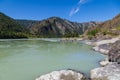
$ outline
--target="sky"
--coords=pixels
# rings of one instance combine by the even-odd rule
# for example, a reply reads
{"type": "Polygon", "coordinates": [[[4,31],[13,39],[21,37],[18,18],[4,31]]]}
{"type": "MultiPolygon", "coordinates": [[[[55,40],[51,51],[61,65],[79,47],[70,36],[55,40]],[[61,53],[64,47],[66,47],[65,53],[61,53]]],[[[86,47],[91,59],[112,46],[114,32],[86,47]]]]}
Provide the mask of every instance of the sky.
{"type": "Polygon", "coordinates": [[[115,16],[120,13],[120,0],[0,0],[0,12],[2,12],[11,17],[15,19],[19,19],[42,20],[51,17],[59,17],[70,20],[76,22],[81,22],[98,21],[105,21],[111,19],[115,16]]]}

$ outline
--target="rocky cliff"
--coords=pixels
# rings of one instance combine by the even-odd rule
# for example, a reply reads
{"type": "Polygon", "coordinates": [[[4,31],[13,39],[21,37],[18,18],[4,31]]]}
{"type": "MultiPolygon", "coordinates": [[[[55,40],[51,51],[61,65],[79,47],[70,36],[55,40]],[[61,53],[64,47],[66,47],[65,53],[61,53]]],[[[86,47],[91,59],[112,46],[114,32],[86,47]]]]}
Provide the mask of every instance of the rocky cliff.
{"type": "Polygon", "coordinates": [[[49,18],[45,20],[40,21],[36,24],[31,27],[31,29],[30,29],[32,34],[46,37],[77,37],[85,32],[89,27],[95,26],[98,24],[95,22],[82,23],[72,22],[65,19],[63,19],[56,17],[52,17],[50,18],[49,18]]]}

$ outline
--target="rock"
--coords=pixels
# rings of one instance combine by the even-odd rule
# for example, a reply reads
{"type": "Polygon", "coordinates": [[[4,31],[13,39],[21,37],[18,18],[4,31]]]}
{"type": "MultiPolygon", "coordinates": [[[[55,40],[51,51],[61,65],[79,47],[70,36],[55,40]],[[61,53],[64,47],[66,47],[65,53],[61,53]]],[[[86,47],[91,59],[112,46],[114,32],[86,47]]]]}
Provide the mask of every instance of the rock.
{"type": "Polygon", "coordinates": [[[102,48],[101,48],[98,46],[94,47],[93,46],[93,50],[94,50],[98,52],[102,52],[100,53],[107,55],[109,51],[109,50],[102,48]]]}
{"type": "Polygon", "coordinates": [[[100,52],[103,54],[108,55],[109,51],[111,48],[110,44],[104,44],[97,46],[93,47],[93,50],[100,52]]]}
{"type": "Polygon", "coordinates": [[[114,38],[105,40],[101,40],[94,43],[96,45],[94,46],[99,46],[105,44],[115,43],[115,42],[119,40],[119,37],[114,38]]]}
{"type": "Polygon", "coordinates": [[[120,40],[118,41],[116,41],[113,45],[112,43],[112,48],[110,50],[108,54],[109,60],[111,62],[116,62],[120,64],[120,40]]]}
{"type": "Polygon", "coordinates": [[[85,40],[87,41],[84,42],[88,45],[94,46],[95,45],[94,42],[90,41],[85,40]]]}
{"type": "Polygon", "coordinates": [[[83,38],[62,38],[61,37],[60,42],[78,42],[83,40],[83,38]]]}
{"type": "Polygon", "coordinates": [[[105,66],[109,64],[109,62],[107,58],[105,60],[101,61],[100,60],[100,65],[103,66],[105,66]]]}
{"type": "Polygon", "coordinates": [[[91,80],[120,80],[120,64],[114,63],[109,63],[107,66],[98,68],[91,70],[91,80]]]}
{"type": "Polygon", "coordinates": [[[120,37],[115,37],[117,38],[113,38],[105,40],[96,40],[98,41],[92,40],[86,41],[85,43],[89,45],[94,46],[93,49],[94,50],[102,53],[106,55],[108,55],[109,51],[111,48],[111,44],[112,44],[119,40],[120,37]]]}
{"type": "Polygon", "coordinates": [[[34,80],[87,80],[87,78],[81,73],[76,71],[70,70],[62,70],[60,71],[54,71],[45,75],[43,75],[36,79],[34,80]]]}

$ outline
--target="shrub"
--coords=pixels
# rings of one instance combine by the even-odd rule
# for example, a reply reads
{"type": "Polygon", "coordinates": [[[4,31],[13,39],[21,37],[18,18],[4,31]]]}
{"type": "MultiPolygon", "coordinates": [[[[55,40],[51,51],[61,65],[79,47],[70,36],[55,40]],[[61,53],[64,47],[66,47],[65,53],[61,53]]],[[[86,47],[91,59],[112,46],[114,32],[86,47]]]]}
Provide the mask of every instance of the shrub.
{"type": "Polygon", "coordinates": [[[92,36],[97,36],[95,35],[99,32],[98,29],[96,29],[88,31],[87,35],[92,36]]]}

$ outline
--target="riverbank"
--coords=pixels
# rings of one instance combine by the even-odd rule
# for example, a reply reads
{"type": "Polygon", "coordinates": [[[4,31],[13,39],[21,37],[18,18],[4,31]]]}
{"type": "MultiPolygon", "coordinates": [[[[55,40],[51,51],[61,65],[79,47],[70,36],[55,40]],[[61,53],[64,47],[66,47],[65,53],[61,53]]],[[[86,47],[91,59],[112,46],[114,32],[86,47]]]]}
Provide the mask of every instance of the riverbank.
{"type": "Polygon", "coordinates": [[[78,42],[83,40],[83,38],[61,38],[60,41],[63,42],[78,42]]]}
{"type": "MultiPolygon", "coordinates": [[[[105,40],[95,41],[86,41],[86,44],[93,46],[93,50],[97,51],[103,54],[108,56],[107,58],[101,61],[100,60],[100,64],[101,66],[90,71],[90,78],[85,78],[87,77],[83,74],[79,72],[80,73],[77,73],[73,71],[70,71],[75,74],[71,74],[68,70],[54,71],[48,74],[40,76],[40,77],[35,80],[43,80],[41,79],[50,80],[55,80],[53,79],[62,80],[83,80],[84,77],[84,80],[119,80],[120,78],[120,64],[119,64],[116,62],[109,61],[110,57],[109,59],[110,55],[109,54],[111,53],[108,53],[112,50],[113,44],[116,44],[114,45],[115,47],[118,43],[119,44],[119,42],[117,43],[115,42],[120,40],[120,37],[117,37],[115,38],[105,40]],[[63,75],[64,73],[64,79],[60,79],[62,78],[59,76],[63,75]],[[76,74],[78,74],[82,76],[82,77],[77,76],[79,75],[76,76],[76,74]],[[53,73],[57,73],[58,74],[53,74],[53,73]],[[63,72],[61,75],[61,71],[63,72]]],[[[65,39],[67,38],[63,39],[64,42],[69,41],[75,41],[84,40],[82,39],[65,39]]],[[[114,51],[116,49],[113,49],[113,53],[114,51]]],[[[115,54],[114,56],[116,57],[115,54]]],[[[113,56],[112,57],[113,59],[113,56]]]]}
{"type": "Polygon", "coordinates": [[[118,35],[118,37],[107,40],[96,41],[96,42],[91,41],[87,41],[86,44],[91,45],[93,46],[93,50],[97,51],[103,54],[108,56],[105,60],[100,62],[101,66],[101,67],[96,68],[92,70],[91,69],[90,75],[91,73],[90,78],[93,80],[119,80],[120,78],[120,63],[119,65],[120,61],[120,38],[118,35]]]}
{"type": "Polygon", "coordinates": [[[85,43],[89,45],[93,46],[93,50],[97,51],[105,55],[108,55],[108,53],[111,48],[111,44],[115,43],[116,41],[120,40],[120,36],[114,38],[103,40],[102,40],[98,41],[100,40],[96,41],[86,40],[86,42],[85,43]]]}

